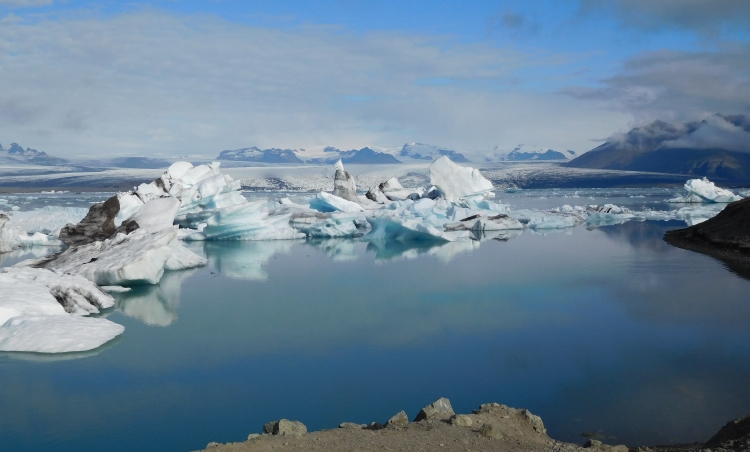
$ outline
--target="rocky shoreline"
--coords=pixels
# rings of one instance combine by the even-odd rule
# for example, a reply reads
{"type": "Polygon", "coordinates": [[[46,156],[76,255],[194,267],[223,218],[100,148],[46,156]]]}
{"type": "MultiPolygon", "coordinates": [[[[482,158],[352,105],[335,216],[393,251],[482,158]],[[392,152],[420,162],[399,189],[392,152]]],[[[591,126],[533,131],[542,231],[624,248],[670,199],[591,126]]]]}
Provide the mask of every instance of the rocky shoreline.
{"type": "Polygon", "coordinates": [[[283,419],[265,424],[262,433],[251,433],[246,441],[222,444],[214,442],[208,444],[204,452],[264,452],[274,450],[319,451],[333,452],[356,451],[507,451],[511,452],[530,451],[570,452],[578,451],[643,452],[685,452],[750,451],[750,415],[729,422],[705,444],[699,443],[680,445],[629,448],[625,445],[608,445],[591,438],[583,446],[557,441],[549,437],[541,418],[524,409],[517,409],[496,403],[483,404],[470,414],[456,414],[447,398],[441,398],[422,409],[411,423],[405,411],[401,411],[384,423],[359,424],[344,422],[337,428],[308,433],[306,426],[300,422],[283,419]]]}
{"type": "Polygon", "coordinates": [[[665,235],[664,240],[674,246],[712,256],[724,262],[729,269],[742,276],[750,279],[750,197],[730,204],[716,216],[708,220],[687,228],[668,231],[665,235]]]}

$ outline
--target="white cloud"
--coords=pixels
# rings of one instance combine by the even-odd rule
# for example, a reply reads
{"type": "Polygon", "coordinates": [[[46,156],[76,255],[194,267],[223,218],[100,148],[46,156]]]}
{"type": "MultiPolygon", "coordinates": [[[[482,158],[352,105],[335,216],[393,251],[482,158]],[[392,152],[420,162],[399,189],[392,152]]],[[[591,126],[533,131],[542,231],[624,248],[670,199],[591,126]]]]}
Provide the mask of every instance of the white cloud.
{"type": "Polygon", "coordinates": [[[14,15],[0,25],[0,89],[0,137],[61,155],[84,154],[181,155],[255,145],[293,147],[329,144],[344,148],[372,145],[399,147],[406,141],[430,142],[465,151],[505,146],[510,149],[520,142],[562,149],[588,150],[588,139],[611,132],[629,119],[621,113],[608,111],[596,100],[582,102],[557,94],[528,92],[515,88],[517,70],[541,63],[519,53],[482,44],[461,44],[447,38],[391,33],[354,34],[338,28],[310,27],[282,30],[239,25],[208,16],[179,16],[160,12],[142,11],[107,19],[92,17],[26,23],[14,15]]]}
{"type": "Polygon", "coordinates": [[[727,121],[721,117],[715,115],[706,118],[698,128],[691,133],[686,134],[675,140],[665,142],[664,146],[674,148],[705,149],[721,149],[738,152],[745,152],[750,153],[750,132],[727,121]]]}
{"type": "Polygon", "coordinates": [[[52,4],[54,0],[0,0],[0,6],[6,5],[13,7],[33,7],[44,6],[52,4]]]}
{"type": "Polygon", "coordinates": [[[640,124],[659,119],[671,122],[685,122],[708,116],[715,113],[734,114],[750,114],[750,46],[732,46],[713,51],[696,52],[664,51],[644,53],[626,61],[620,73],[602,81],[602,87],[594,89],[586,88],[571,89],[564,91],[578,99],[607,101],[614,108],[633,115],[640,124]]]}

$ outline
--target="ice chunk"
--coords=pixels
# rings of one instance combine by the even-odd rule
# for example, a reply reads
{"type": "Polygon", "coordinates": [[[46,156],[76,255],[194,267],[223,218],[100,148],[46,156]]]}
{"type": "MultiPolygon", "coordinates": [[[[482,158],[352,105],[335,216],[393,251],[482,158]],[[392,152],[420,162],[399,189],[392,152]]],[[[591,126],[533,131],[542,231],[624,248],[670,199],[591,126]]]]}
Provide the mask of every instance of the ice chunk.
{"type": "Polygon", "coordinates": [[[180,208],[180,202],[176,198],[168,197],[164,197],[151,200],[144,204],[127,222],[135,221],[139,228],[145,228],[155,231],[173,226],[175,216],[180,208]]]}
{"type": "Polygon", "coordinates": [[[30,316],[14,317],[0,326],[0,351],[47,353],[61,353],[78,352],[92,350],[112,340],[124,331],[124,327],[105,319],[80,317],[65,315],[43,315],[41,316],[30,316]]]}
{"type": "Polygon", "coordinates": [[[358,204],[333,195],[325,192],[319,192],[310,202],[310,208],[322,212],[334,212],[338,211],[355,213],[353,212],[361,212],[364,210],[362,206],[358,204]]]}
{"type": "Polygon", "coordinates": [[[512,211],[508,215],[518,220],[529,228],[537,230],[548,229],[561,229],[570,228],[583,223],[585,219],[584,217],[575,213],[521,209],[521,210],[512,211]]]}
{"type": "Polygon", "coordinates": [[[698,202],[711,203],[731,203],[742,199],[742,197],[728,190],[717,187],[706,178],[702,179],[693,179],[689,180],[685,183],[684,187],[688,193],[684,196],[671,199],[667,202],[678,203],[698,202]]]}
{"type": "Polygon", "coordinates": [[[358,202],[356,190],[356,184],[351,174],[345,171],[342,161],[339,159],[334,166],[335,170],[333,195],[356,203],[358,202]]]}
{"type": "Polygon", "coordinates": [[[594,227],[619,224],[626,222],[637,217],[627,209],[611,204],[606,204],[602,206],[590,206],[585,212],[589,215],[586,219],[587,224],[594,227]]]}
{"type": "Polygon", "coordinates": [[[77,316],[99,313],[99,309],[108,308],[114,306],[114,299],[89,281],[79,276],[71,275],[60,275],[44,269],[11,267],[2,269],[0,275],[0,350],[47,353],[57,353],[89,350],[96,348],[123,332],[123,327],[102,319],[83,319],[77,316]]]}
{"type": "Polygon", "coordinates": [[[351,237],[358,233],[358,225],[364,226],[368,225],[364,216],[359,213],[337,212],[332,214],[328,218],[311,224],[305,223],[292,223],[295,228],[304,233],[308,237],[326,238],[339,237],[351,237]]]}
{"type": "MultiPolygon", "coordinates": [[[[269,216],[266,201],[262,200],[240,205],[223,208],[216,211],[206,222],[206,226],[201,233],[197,233],[187,236],[184,240],[279,240],[301,238],[305,236],[289,226],[290,214],[269,216]]],[[[344,202],[349,202],[339,198],[344,202]]]]}
{"type": "Polygon", "coordinates": [[[464,230],[477,232],[492,231],[515,230],[524,229],[524,225],[516,219],[504,214],[500,214],[491,216],[484,216],[476,214],[465,218],[458,222],[445,224],[445,231],[459,231],[464,230]]]}
{"type": "Polygon", "coordinates": [[[116,195],[120,205],[119,211],[115,219],[115,226],[118,227],[126,220],[133,216],[145,203],[136,195],[128,193],[119,193],[116,195]]]}
{"type": "Polygon", "coordinates": [[[368,221],[371,223],[372,229],[364,238],[371,241],[376,240],[413,241],[433,241],[444,242],[456,239],[433,226],[425,223],[417,219],[400,219],[389,217],[368,217],[368,221]]]}
{"type": "Polygon", "coordinates": [[[169,228],[153,232],[146,229],[138,229],[127,235],[119,233],[113,238],[69,249],[40,266],[59,272],[80,275],[99,285],[114,285],[157,284],[163,273],[166,262],[173,255],[169,243],[176,238],[176,229],[169,228]]]}
{"type": "Polygon", "coordinates": [[[207,265],[207,260],[203,257],[199,256],[185,247],[179,240],[172,240],[169,244],[172,254],[165,264],[165,270],[182,270],[207,265]]]}
{"type": "Polygon", "coordinates": [[[440,190],[447,200],[454,201],[471,196],[484,194],[491,191],[494,188],[491,182],[482,176],[479,170],[468,167],[459,166],[454,163],[446,156],[442,156],[436,160],[429,166],[430,178],[430,183],[435,186],[440,190]]]}

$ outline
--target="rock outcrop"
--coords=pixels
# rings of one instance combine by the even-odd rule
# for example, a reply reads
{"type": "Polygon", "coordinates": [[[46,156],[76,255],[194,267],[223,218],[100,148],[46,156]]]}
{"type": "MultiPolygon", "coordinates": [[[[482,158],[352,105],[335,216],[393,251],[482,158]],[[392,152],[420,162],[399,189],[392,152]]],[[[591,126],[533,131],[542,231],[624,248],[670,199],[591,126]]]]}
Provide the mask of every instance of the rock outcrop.
{"type": "Polygon", "coordinates": [[[422,409],[415,418],[415,422],[418,422],[422,420],[449,420],[455,413],[448,398],[441,398],[422,409]]]}
{"type": "Polygon", "coordinates": [[[713,450],[744,451],[750,450],[750,414],[729,422],[715,435],[705,444],[705,447],[713,450]]]}
{"type": "Polygon", "coordinates": [[[742,276],[750,278],[750,198],[731,203],[715,217],[685,229],[668,231],[665,235],[664,240],[674,246],[710,255],[723,261],[734,271],[742,276]]]}
{"type": "Polygon", "coordinates": [[[116,195],[104,202],[95,204],[90,208],[88,213],[77,225],[69,224],[62,228],[59,235],[59,239],[66,244],[70,246],[79,246],[103,240],[110,237],[116,230],[115,219],[120,210],[120,204],[116,195]]]}

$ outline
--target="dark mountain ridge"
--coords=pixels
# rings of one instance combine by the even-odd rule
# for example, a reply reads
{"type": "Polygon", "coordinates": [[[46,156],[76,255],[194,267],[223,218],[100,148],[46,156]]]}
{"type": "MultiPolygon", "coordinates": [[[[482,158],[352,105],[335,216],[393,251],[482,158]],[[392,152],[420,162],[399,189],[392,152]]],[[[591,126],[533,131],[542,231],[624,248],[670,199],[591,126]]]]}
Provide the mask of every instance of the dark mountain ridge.
{"type": "Polygon", "coordinates": [[[40,151],[30,148],[23,149],[23,147],[16,143],[12,143],[8,149],[4,149],[0,144],[0,155],[4,154],[8,158],[20,162],[33,164],[37,165],[48,166],[63,165],[67,163],[67,160],[51,156],[44,151],[40,151]]]}
{"type": "Polygon", "coordinates": [[[562,164],[570,167],[672,173],[704,177],[739,183],[750,183],[750,121],[745,115],[716,115],[704,120],[676,125],[657,120],[645,126],[635,128],[623,135],[610,138],[607,142],[569,162],[562,164]]]}

